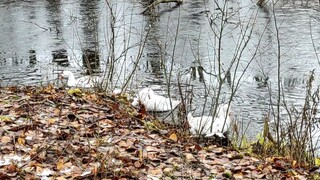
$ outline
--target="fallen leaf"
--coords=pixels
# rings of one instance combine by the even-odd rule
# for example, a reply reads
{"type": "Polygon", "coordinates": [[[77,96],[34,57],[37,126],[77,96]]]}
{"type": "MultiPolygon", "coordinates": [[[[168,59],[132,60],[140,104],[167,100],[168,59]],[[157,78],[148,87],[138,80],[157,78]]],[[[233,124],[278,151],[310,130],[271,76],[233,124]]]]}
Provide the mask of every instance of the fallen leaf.
{"type": "Polygon", "coordinates": [[[39,159],[40,157],[43,161],[46,157],[46,151],[43,151],[39,153],[38,155],[39,159]]]}
{"type": "Polygon", "coordinates": [[[53,170],[52,172],[49,168],[42,168],[38,166],[36,168],[36,172],[38,176],[48,176],[52,174],[53,174],[53,170]]]}
{"type": "Polygon", "coordinates": [[[60,115],[60,111],[61,113],[60,109],[56,108],[55,108],[53,112],[55,113],[53,114],[57,116],[60,115]]]}
{"type": "Polygon", "coordinates": [[[12,120],[10,116],[8,116],[0,115],[0,121],[9,122],[13,121],[12,120]]]}
{"type": "Polygon", "coordinates": [[[160,150],[157,148],[152,146],[148,146],[145,148],[147,152],[157,152],[160,150]]]}
{"type": "Polygon", "coordinates": [[[185,153],[186,160],[190,162],[196,162],[197,161],[194,156],[190,153],[185,153]]]}
{"type": "Polygon", "coordinates": [[[20,145],[24,145],[25,143],[25,139],[21,137],[18,138],[18,142],[20,145]]]}
{"type": "Polygon", "coordinates": [[[85,96],[85,99],[90,101],[94,101],[98,100],[98,96],[97,98],[96,94],[89,94],[85,96]]]}
{"type": "Polygon", "coordinates": [[[64,167],[64,160],[63,159],[59,159],[56,166],[57,169],[60,170],[64,167]]]}
{"type": "Polygon", "coordinates": [[[55,93],[56,92],[53,85],[51,84],[50,84],[42,90],[44,91],[42,92],[49,94],[55,93]]]}
{"type": "Polygon", "coordinates": [[[297,163],[297,161],[293,160],[292,162],[292,166],[295,167],[296,167],[297,163]]]}
{"type": "Polygon", "coordinates": [[[72,89],[68,90],[68,93],[69,95],[81,97],[83,94],[83,92],[78,88],[74,89],[72,89]]]}
{"type": "Polygon", "coordinates": [[[158,168],[157,169],[153,169],[149,168],[148,170],[148,174],[155,175],[162,175],[163,172],[162,169],[158,168]]]}
{"type": "Polygon", "coordinates": [[[255,162],[261,161],[259,159],[254,157],[250,157],[251,160],[255,162]]]}
{"type": "Polygon", "coordinates": [[[135,160],[134,165],[136,168],[140,168],[142,165],[143,164],[139,161],[136,161],[135,160]]]}
{"type": "Polygon", "coordinates": [[[194,148],[198,151],[201,151],[203,149],[197,144],[195,146],[194,144],[194,148]]]}
{"type": "Polygon", "coordinates": [[[173,170],[173,168],[167,167],[168,168],[164,168],[163,171],[163,172],[167,174],[172,172],[173,170]]]}
{"type": "Polygon", "coordinates": [[[54,124],[56,122],[56,118],[51,118],[48,120],[49,124],[54,124]]]}
{"type": "Polygon", "coordinates": [[[11,165],[7,166],[7,169],[9,173],[13,173],[17,171],[17,166],[14,164],[9,164],[11,165]]]}
{"type": "Polygon", "coordinates": [[[67,180],[62,176],[58,177],[56,177],[56,180],[67,180]]]}
{"type": "Polygon", "coordinates": [[[144,154],[142,149],[139,149],[139,159],[142,163],[143,160],[144,154]]]}
{"type": "Polygon", "coordinates": [[[233,178],[238,179],[243,179],[243,173],[242,172],[238,172],[240,173],[233,174],[233,178]]]}
{"type": "Polygon", "coordinates": [[[7,136],[4,136],[1,138],[1,142],[4,144],[11,142],[11,137],[7,136]]]}
{"type": "Polygon", "coordinates": [[[129,147],[126,141],[123,140],[118,143],[118,144],[120,147],[124,147],[125,148],[129,147]]]}
{"type": "Polygon", "coordinates": [[[170,140],[171,138],[171,140],[176,142],[178,139],[177,135],[174,133],[172,133],[169,138],[170,140]]]}

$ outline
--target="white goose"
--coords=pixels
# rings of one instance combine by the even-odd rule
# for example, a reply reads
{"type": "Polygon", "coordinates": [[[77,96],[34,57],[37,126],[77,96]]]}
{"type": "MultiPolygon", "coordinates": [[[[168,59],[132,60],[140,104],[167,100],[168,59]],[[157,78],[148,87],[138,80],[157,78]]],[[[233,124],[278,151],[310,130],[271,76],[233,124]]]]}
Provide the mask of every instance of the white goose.
{"type": "Polygon", "coordinates": [[[96,87],[99,83],[103,82],[102,81],[101,77],[95,76],[84,76],[77,79],[76,80],[74,74],[70,71],[65,70],[61,75],[61,78],[67,78],[67,85],[71,87],[76,87],[89,88],[96,87]]]}
{"type": "Polygon", "coordinates": [[[223,133],[227,132],[230,126],[231,122],[231,118],[228,112],[228,114],[227,115],[228,105],[229,104],[223,104],[218,107],[217,112],[218,110],[216,117],[214,118],[211,116],[209,116],[193,117],[191,112],[188,113],[187,118],[188,122],[190,126],[190,132],[194,135],[198,135],[199,133],[203,134],[207,137],[211,136],[216,135],[220,137],[224,137],[223,133]],[[212,131],[209,130],[211,126],[213,120],[212,131]]]}
{"type": "Polygon", "coordinates": [[[139,103],[139,102],[144,105],[147,111],[151,111],[160,112],[169,111],[176,108],[180,103],[179,101],[170,99],[171,98],[166,98],[166,97],[155,94],[153,90],[150,88],[144,88],[139,92],[137,96],[132,103],[133,106],[137,106],[139,103]],[[170,103],[171,100],[171,105],[170,103]]]}

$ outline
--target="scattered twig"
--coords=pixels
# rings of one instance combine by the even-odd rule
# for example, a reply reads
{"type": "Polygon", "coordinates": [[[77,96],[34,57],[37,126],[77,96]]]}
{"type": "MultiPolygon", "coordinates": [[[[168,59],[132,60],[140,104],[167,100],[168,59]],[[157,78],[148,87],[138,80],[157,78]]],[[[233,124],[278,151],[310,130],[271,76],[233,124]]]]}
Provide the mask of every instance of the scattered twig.
{"type": "Polygon", "coordinates": [[[46,31],[49,31],[47,30],[51,31],[51,28],[50,27],[48,28],[43,27],[39,25],[36,23],[29,21],[20,20],[22,21],[20,22],[28,23],[32,24],[46,31]]]}

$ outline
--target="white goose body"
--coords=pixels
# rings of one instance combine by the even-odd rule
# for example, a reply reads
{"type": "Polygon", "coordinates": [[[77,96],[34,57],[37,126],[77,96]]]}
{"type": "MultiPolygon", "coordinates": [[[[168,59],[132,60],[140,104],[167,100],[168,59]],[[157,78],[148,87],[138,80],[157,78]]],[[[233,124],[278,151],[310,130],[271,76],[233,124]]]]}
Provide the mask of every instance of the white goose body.
{"type": "Polygon", "coordinates": [[[145,106],[146,110],[149,111],[161,112],[168,111],[175,109],[180,103],[179,101],[170,99],[171,98],[166,98],[166,97],[155,94],[153,90],[149,88],[144,88],[138,93],[137,98],[133,101],[132,105],[136,106],[138,105],[138,101],[145,106]],[[171,105],[170,103],[171,100],[171,105]]]}
{"type": "Polygon", "coordinates": [[[231,122],[231,118],[229,114],[227,114],[228,106],[228,104],[223,104],[225,105],[221,105],[218,107],[218,111],[216,117],[214,118],[211,116],[209,116],[193,117],[190,111],[187,116],[187,118],[188,122],[190,126],[190,132],[194,135],[203,134],[207,137],[211,136],[216,135],[220,137],[224,137],[223,133],[227,132],[230,126],[231,122]],[[213,120],[212,131],[209,130],[211,126],[213,120]]]}
{"type": "Polygon", "coordinates": [[[74,74],[70,71],[63,71],[62,75],[63,79],[65,76],[67,79],[67,85],[70,87],[74,87],[91,88],[96,87],[102,81],[101,77],[95,76],[84,76],[77,79],[76,80],[74,74]]]}

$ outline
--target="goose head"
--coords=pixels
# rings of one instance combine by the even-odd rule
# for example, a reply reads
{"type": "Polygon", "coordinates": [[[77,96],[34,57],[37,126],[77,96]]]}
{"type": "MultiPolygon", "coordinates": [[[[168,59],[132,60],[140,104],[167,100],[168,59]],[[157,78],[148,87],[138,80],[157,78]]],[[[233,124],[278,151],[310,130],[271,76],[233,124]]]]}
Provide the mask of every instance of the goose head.
{"type": "Polygon", "coordinates": [[[68,78],[73,76],[74,77],[73,73],[70,71],[65,70],[65,71],[62,72],[61,75],[62,78],[68,78]]]}
{"type": "Polygon", "coordinates": [[[133,106],[137,107],[139,104],[139,102],[147,102],[154,93],[152,89],[148,88],[143,88],[145,89],[140,90],[137,96],[137,97],[134,98],[132,104],[133,106]]]}
{"type": "Polygon", "coordinates": [[[139,96],[138,98],[142,101],[144,101],[150,99],[155,95],[154,91],[150,88],[146,88],[142,89],[138,94],[139,96]]]}
{"type": "Polygon", "coordinates": [[[76,80],[75,79],[74,74],[70,71],[65,70],[65,72],[64,70],[60,76],[61,79],[67,79],[67,82],[68,86],[72,86],[74,85],[76,80]]]}

